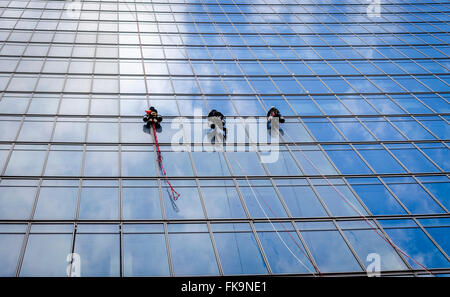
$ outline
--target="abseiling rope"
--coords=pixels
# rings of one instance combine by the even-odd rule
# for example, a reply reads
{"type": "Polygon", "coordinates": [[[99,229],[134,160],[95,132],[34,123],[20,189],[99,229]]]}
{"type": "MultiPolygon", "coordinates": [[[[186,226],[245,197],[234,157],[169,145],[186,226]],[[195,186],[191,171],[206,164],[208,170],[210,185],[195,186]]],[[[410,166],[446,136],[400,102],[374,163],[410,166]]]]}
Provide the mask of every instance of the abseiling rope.
{"type": "MultiPolygon", "coordinates": [[[[283,244],[300,264],[308,270],[313,276],[317,276],[304,262],[299,259],[287,244],[284,239],[283,239],[274,225],[272,221],[267,215],[264,209],[259,201],[255,192],[245,171],[238,160],[233,154],[230,154],[238,165],[248,184],[255,200],[264,214],[264,215],[271,225],[273,229],[283,244]]],[[[281,221],[280,223],[284,230],[290,238],[298,248],[305,256],[310,262],[313,266],[319,276],[321,276],[321,273],[319,269],[312,259],[305,253],[304,249],[300,246],[287,229],[281,221]]],[[[262,196],[263,195],[258,195],[272,213],[272,215],[276,216],[273,210],[268,204],[262,196]]]]}
{"type": "Polygon", "coordinates": [[[361,213],[353,203],[346,198],[344,194],[333,184],[329,180],[325,175],[321,173],[319,169],[306,154],[295,142],[291,136],[286,133],[282,136],[288,136],[290,141],[292,142],[297,149],[301,152],[303,156],[313,167],[322,178],[335,190],[339,197],[343,199],[359,216],[363,218],[365,222],[372,230],[392,247],[397,252],[402,254],[411,260],[417,265],[433,276],[437,276],[435,274],[409,255],[399,247],[386,235],[380,232],[379,227],[374,227],[369,219],[362,213],[361,213]]]}
{"type": "Polygon", "coordinates": [[[176,200],[180,197],[180,194],[174,189],[169,180],[166,174],[166,172],[163,165],[161,152],[160,149],[158,140],[156,132],[155,123],[152,124],[152,125],[155,142],[157,150],[157,159],[166,181],[168,184],[172,192],[173,199],[176,200]]]}
{"type": "MultiPolygon", "coordinates": [[[[163,165],[161,152],[159,146],[156,130],[155,123],[152,123],[152,125],[153,133],[157,150],[157,160],[163,173],[165,179],[171,190],[173,200],[177,200],[180,196],[180,194],[174,189],[169,180],[163,165]]],[[[136,1],[134,1],[135,14],[133,14],[127,2],[126,5],[131,14],[135,19],[136,20],[137,32],[138,37],[141,56],[141,61],[143,69],[143,72],[146,88],[147,91],[147,82],[148,84],[145,68],[143,54],[142,44],[139,24],[137,12],[137,8],[136,1]]]]}

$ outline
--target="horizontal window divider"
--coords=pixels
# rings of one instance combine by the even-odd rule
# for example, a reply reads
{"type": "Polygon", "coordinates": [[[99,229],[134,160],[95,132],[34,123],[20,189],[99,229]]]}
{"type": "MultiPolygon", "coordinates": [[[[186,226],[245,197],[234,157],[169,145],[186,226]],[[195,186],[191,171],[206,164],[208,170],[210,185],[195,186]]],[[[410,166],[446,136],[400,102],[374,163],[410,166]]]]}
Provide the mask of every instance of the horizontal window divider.
{"type": "MultiPolygon", "coordinates": [[[[435,176],[446,176],[450,175],[450,172],[422,172],[420,173],[393,173],[385,174],[381,173],[361,174],[348,174],[344,175],[340,174],[330,175],[323,175],[318,174],[314,175],[280,175],[262,176],[260,175],[256,176],[248,175],[247,178],[251,180],[267,180],[271,178],[274,179],[302,179],[306,178],[317,179],[330,179],[351,178],[358,177],[356,178],[373,177],[409,177],[416,176],[420,177],[435,176]]],[[[61,180],[71,180],[75,179],[92,180],[116,180],[120,179],[125,180],[151,180],[164,179],[164,177],[158,176],[89,176],[62,176],[40,175],[33,176],[1,175],[0,179],[21,179],[34,180],[38,179],[61,180]]],[[[234,179],[241,180],[246,180],[246,176],[237,175],[231,176],[173,176],[167,175],[172,180],[230,180],[234,179]]]]}

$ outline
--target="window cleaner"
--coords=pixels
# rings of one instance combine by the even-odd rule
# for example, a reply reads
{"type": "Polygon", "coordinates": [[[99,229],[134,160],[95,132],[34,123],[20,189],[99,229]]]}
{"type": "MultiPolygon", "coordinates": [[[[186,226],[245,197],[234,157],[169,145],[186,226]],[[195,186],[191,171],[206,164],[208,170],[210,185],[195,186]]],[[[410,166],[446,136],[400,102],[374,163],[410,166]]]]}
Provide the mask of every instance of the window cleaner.
{"type": "Polygon", "coordinates": [[[159,129],[161,128],[160,123],[162,120],[162,116],[158,115],[158,111],[152,106],[147,110],[145,110],[146,114],[143,119],[144,123],[145,121],[146,123],[147,128],[151,128],[149,127],[153,124],[155,124],[156,128],[159,129]]]}
{"type": "Polygon", "coordinates": [[[163,165],[161,153],[157,136],[157,130],[161,132],[161,127],[160,123],[164,119],[158,113],[156,109],[152,106],[147,110],[145,110],[146,115],[144,116],[143,120],[146,124],[147,128],[153,127],[152,128],[155,142],[157,150],[157,159],[159,166],[172,193],[173,200],[177,200],[180,195],[173,187],[167,177],[167,175],[163,165]]]}
{"type": "Polygon", "coordinates": [[[284,123],[285,121],[284,116],[283,118],[279,110],[273,106],[272,105],[267,114],[267,125],[268,129],[270,129],[272,124],[272,122],[274,119],[278,119],[278,123],[277,121],[276,124],[280,123],[284,123]]]}
{"type": "Polygon", "coordinates": [[[222,131],[223,133],[223,137],[226,138],[226,134],[227,130],[225,126],[225,124],[226,124],[224,115],[218,111],[214,109],[213,108],[208,115],[208,121],[209,127],[217,132],[218,131],[222,131]]]}

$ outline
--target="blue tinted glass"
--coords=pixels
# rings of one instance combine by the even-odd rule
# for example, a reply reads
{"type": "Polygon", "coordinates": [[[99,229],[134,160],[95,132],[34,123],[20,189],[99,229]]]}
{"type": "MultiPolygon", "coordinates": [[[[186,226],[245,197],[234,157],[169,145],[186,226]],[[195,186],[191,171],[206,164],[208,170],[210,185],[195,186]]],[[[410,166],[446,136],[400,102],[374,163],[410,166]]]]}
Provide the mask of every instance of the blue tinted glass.
{"type": "Polygon", "coordinates": [[[215,233],[214,236],[215,242],[217,247],[223,270],[225,275],[230,274],[232,275],[237,274],[260,274],[267,273],[267,269],[262,256],[255,239],[252,233],[215,233]]]}
{"type": "Polygon", "coordinates": [[[311,187],[303,186],[279,186],[278,189],[282,196],[290,212],[293,217],[324,217],[328,215],[325,210],[318,200],[311,187]]]}
{"type": "Polygon", "coordinates": [[[179,193],[181,198],[175,201],[173,201],[171,190],[167,186],[162,189],[163,193],[164,205],[167,219],[181,219],[204,218],[204,215],[199,196],[197,188],[186,188],[176,187],[176,191],[179,193]]]}
{"type": "Polygon", "coordinates": [[[45,174],[49,176],[79,176],[81,172],[82,159],[83,151],[51,151],[49,154],[46,167],[45,174]]]}
{"type": "Polygon", "coordinates": [[[437,243],[444,251],[448,255],[450,252],[450,238],[448,235],[450,231],[450,227],[438,227],[434,228],[426,228],[426,230],[433,238],[437,243]]]}
{"type": "Polygon", "coordinates": [[[304,121],[306,125],[313,135],[318,141],[345,141],[344,137],[340,135],[336,129],[334,127],[328,120],[322,119],[314,119],[316,120],[309,119],[305,119],[304,121]]]}
{"type": "Polygon", "coordinates": [[[92,151],[87,151],[86,154],[85,167],[84,171],[86,176],[118,176],[118,152],[112,152],[108,151],[104,152],[92,151]]]}
{"type": "Polygon", "coordinates": [[[11,277],[15,276],[16,269],[24,236],[17,234],[0,234],[0,277],[11,277]]]}
{"type": "Polygon", "coordinates": [[[288,273],[316,273],[316,272],[309,259],[307,258],[306,253],[300,240],[295,232],[276,232],[258,232],[258,236],[268,259],[269,264],[273,272],[277,274],[288,273]]]}
{"type": "Polygon", "coordinates": [[[250,216],[254,218],[277,217],[286,217],[287,215],[273,187],[253,187],[241,186],[240,189],[247,207],[250,213],[250,216]]]}
{"type": "Polygon", "coordinates": [[[334,120],[335,125],[337,126],[346,137],[349,141],[368,141],[375,140],[375,139],[359,122],[349,119],[347,120],[334,120]]]}
{"type": "MultiPolygon", "coordinates": [[[[410,229],[384,229],[396,245],[400,248],[416,261],[428,268],[448,267],[449,263],[427,236],[419,228],[414,228],[410,229]]],[[[406,259],[410,265],[417,269],[421,269],[421,267],[407,257],[406,259]]]]}
{"type": "Polygon", "coordinates": [[[102,276],[119,276],[120,272],[120,239],[118,234],[77,234],[75,240],[75,247],[74,252],[79,254],[81,258],[81,276],[93,276],[97,277],[102,276]]]}
{"type": "Polygon", "coordinates": [[[34,216],[34,219],[74,219],[76,206],[78,195],[78,188],[60,187],[41,187],[40,190],[37,204],[34,216]]]}
{"type": "Polygon", "coordinates": [[[175,276],[213,275],[218,275],[219,273],[209,234],[205,233],[181,233],[177,234],[169,234],[169,239],[173,268],[175,276]]]}
{"type": "Polygon", "coordinates": [[[321,272],[334,272],[343,270],[348,271],[361,271],[361,268],[341,236],[337,231],[307,231],[301,233],[304,238],[310,251],[314,258],[321,272]]]}
{"type": "Polygon", "coordinates": [[[155,176],[155,154],[151,151],[141,152],[137,152],[123,151],[121,156],[122,158],[122,176],[155,176]]]}
{"type": "Polygon", "coordinates": [[[316,186],[315,188],[318,193],[322,199],[333,216],[359,216],[362,214],[366,215],[367,213],[362,207],[348,187],[340,185],[330,186],[316,186]]]}
{"type": "Polygon", "coordinates": [[[431,192],[432,196],[433,194],[448,210],[450,207],[450,197],[448,194],[450,191],[450,183],[423,183],[426,189],[431,192]]]}
{"type": "Polygon", "coordinates": [[[0,187],[0,219],[28,219],[31,214],[31,209],[35,198],[36,188],[32,187],[0,187]]]}
{"type": "Polygon", "coordinates": [[[169,270],[165,239],[163,234],[123,234],[124,264],[124,276],[169,276],[169,270]]]}
{"type": "Polygon", "coordinates": [[[245,218],[246,216],[237,192],[235,188],[227,187],[220,187],[215,188],[209,187],[202,187],[202,191],[207,212],[209,218],[245,218]]]}
{"type": "Polygon", "coordinates": [[[122,190],[122,202],[123,204],[122,215],[124,219],[161,219],[161,212],[159,192],[158,188],[132,188],[124,187],[122,190]]]}
{"type": "Polygon", "coordinates": [[[347,231],[343,231],[344,235],[349,241],[352,246],[360,259],[367,265],[371,264],[371,260],[372,259],[368,258],[369,254],[374,253],[378,254],[380,257],[381,270],[402,270],[406,269],[406,266],[396,252],[395,249],[379,236],[378,236],[376,232],[372,230],[349,230],[347,231]]]}
{"type": "Polygon", "coordinates": [[[198,176],[226,176],[230,175],[229,171],[222,153],[220,152],[192,152],[192,154],[197,172],[198,176]]]}
{"type": "Polygon", "coordinates": [[[118,210],[119,204],[118,200],[119,196],[117,188],[83,188],[81,191],[80,209],[79,216],[80,219],[118,219],[118,210]]]}
{"type": "Polygon", "coordinates": [[[357,154],[347,146],[341,146],[337,147],[329,146],[325,146],[324,148],[327,154],[331,159],[337,167],[342,174],[370,174],[371,170],[368,168],[357,154]]]}
{"type": "Polygon", "coordinates": [[[61,277],[66,276],[66,269],[69,262],[66,262],[66,258],[71,251],[72,234],[31,234],[28,240],[24,258],[20,273],[20,276],[59,276],[61,277]]]}
{"type": "Polygon", "coordinates": [[[43,164],[46,152],[44,151],[13,151],[12,155],[10,159],[5,173],[6,175],[25,176],[37,176],[41,174],[43,164]]]}
{"type": "Polygon", "coordinates": [[[413,148],[406,148],[404,149],[391,149],[391,151],[410,171],[417,172],[438,172],[439,170],[428,160],[426,158],[421,152],[413,148]]]}
{"type": "Polygon", "coordinates": [[[411,212],[415,214],[434,213],[443,213],[443,211],[435,201],[417,184],[408,184],[388,184],[394,193],[400,200],[411,212]]]}
{"type": "Polygon", "coordinates": [[[395,159],[386,151],[377,147],[376,149],[358,149],[358,151],[369,164],[375,171],[377,173],[404,173],[405,171],[395,159]]]}
{"type": "Polygon", "coordinates": [[[401,206],[384,186],[380,184],[373,184],[371,185],[352,185],[352,187],[364,203],[374,215],[406,214],[401,206]]]}
{"type": "Polygon", "coordinates": [[[382,119],[371,120],[367,119],[368,120],[364,120],[364,123],[379,140],[391,140],[393,141],[398,140],[405,140],[405,136],[404,138],[391,124],[386,121],[382,119]]]}

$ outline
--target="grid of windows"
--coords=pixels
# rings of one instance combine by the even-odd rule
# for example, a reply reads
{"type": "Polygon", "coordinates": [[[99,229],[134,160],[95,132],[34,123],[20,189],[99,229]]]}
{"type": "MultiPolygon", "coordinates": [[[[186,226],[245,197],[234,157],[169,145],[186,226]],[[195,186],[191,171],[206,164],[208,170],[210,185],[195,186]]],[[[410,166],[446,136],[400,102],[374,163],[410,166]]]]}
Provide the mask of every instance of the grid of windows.
{"type": "MultiPolygon", "coordinates": [[[[384,0],[379,18],[367,14],[367,0],[295,0],[144,0],[64,1],[0,0],[0,276],[65,276],[68,253],[80,253],[83,276],[171,276],[283,274],[365,275],[370,252],[380,254],[382,272],[393,275],[421,275],[450,273],[449,89],[449,3],[436,0],[407,1],[384,0]],[[180,131],[170,124],[177,116],[192,118],[199,108],[205,116],[211,109],[219,109],[231,123],[239,117],[263,117],[271,105],[277,107],[285,117],[277,162],[263,163],[260,150],[210,152],[194,150],[203,140],[195,139],[181,152],[171,145],[172,136],[180,131]],[[158,166],[155,143],[140,120],[144,109],[152,105],[165,117],[159,137],[166,171],[182,198],[174,202],[158,166]],[[397,248],[387,243],[378,233],[390,238],[397,248]]],[[[180,127],[185,136],[193,134],[191,126],[180,127]]]]}

